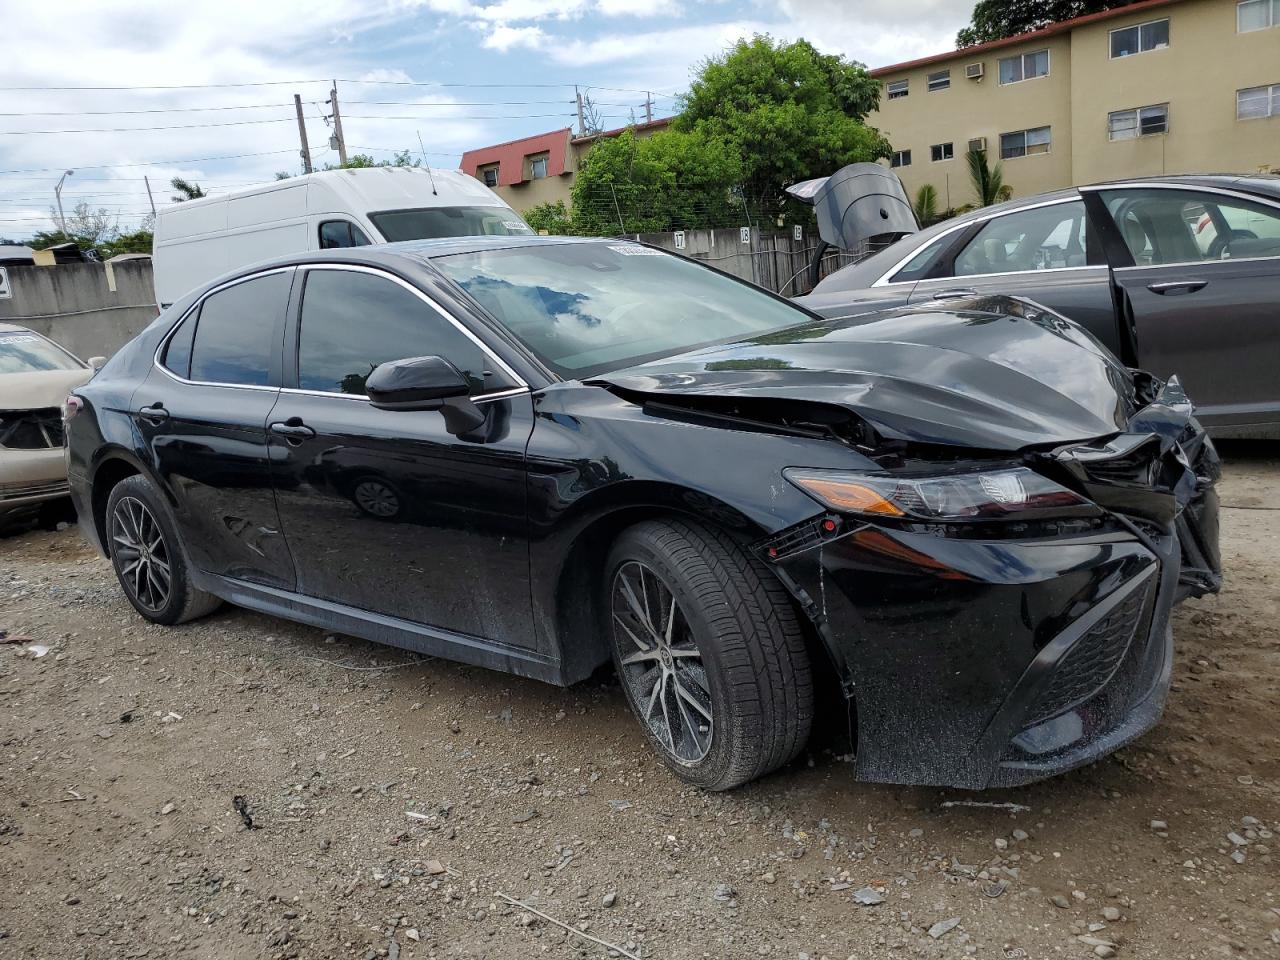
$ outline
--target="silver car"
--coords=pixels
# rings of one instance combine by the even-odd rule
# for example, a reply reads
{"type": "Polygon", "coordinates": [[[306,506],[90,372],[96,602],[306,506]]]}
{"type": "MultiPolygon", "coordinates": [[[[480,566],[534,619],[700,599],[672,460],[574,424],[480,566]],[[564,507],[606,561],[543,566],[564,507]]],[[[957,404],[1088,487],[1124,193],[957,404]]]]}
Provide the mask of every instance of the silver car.
{"type": "Polygon", "coordinates": [[[4,526],[20,514],[33,512],[46,503],[68,496],[67,470],[64,455],[62,405],[71,390],[87,382],[95,372],[93,363],[85,363],[55,343],[27,328],[0,322],[0,526],[4,526]]]}
{"type": "Polygon", "coordinates": [[[1027,297],[1084,325],[1125,362],[1166,378],[1175,372],[1197,404],[1197,415],[1215,436],[1280,436],[1280,380],[1275,371],[1280,352],[1280,176],[1204,175],[1115,182],[1068,189],[988,207],[933,225],[825,278],[801,303],[824,316],[841,317],[879,308],[996,293],[1027,297]]]}

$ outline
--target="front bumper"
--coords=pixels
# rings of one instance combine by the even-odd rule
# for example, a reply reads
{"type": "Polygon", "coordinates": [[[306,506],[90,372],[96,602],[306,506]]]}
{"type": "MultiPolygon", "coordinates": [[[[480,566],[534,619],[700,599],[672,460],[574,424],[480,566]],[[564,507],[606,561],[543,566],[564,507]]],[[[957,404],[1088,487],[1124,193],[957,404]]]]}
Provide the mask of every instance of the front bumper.
{"type": "Polygon", "coordinates": [[[856,729],[856,775],[863,780],[978,789],[1024,783],[1061,773],[1107,755],[1158,723],[1169,688],[1173,656],[1170,611],[1181,598],[1216,590],[1220,582],[1217,540],[1216,454],[1200,426],[1187,414],[1183,429],[1154,445],[1115,443],[1052,452],[1089,461],[1088,495],[1108,513],[1097,523],[1049,529],[1028,527],[1020,537],[993,539],[948,535],[940,529],[836,518],[836,531],[825,532],[819,518],[769,540],[762,551],[805,610],[824,641],[842,681],[856,729]],[[1135,469],[1149,485],[1144,491],[1132,482],[1135,469]]]}
{"type": "Polygon", "coordinates": [[[36,504],[68,495],[67,470],[62,447],[43,449],[0,449],[0,513],[36,504]]]}

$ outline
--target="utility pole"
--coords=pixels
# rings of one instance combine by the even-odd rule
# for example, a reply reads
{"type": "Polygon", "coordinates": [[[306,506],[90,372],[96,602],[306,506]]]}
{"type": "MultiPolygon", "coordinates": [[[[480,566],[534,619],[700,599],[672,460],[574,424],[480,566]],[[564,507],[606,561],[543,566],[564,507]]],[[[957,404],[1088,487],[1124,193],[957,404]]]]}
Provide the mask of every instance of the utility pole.
{"type": "Polygon", "coordinates": [[[575,84],[575,93],[578,128],[578,137],[585,136],[585,127],[584,116],[583,99],[578,87],[575,84]]]}
{"type": "Polygon", "coordinates": [[[301,147],[300,151],[304,175],[312,173],[312,167],[301,99],[299,94],[295,94],[294,99],[301,147]]]}
{"type": "Polygon", "coordinates": [[[64,240],[67,238],[67,233],[65,217],[63,210],[61,198],[61,192],[63,184],[66,178],[74,174],[73,170],[67,169],[55,186],[55,195],[59,216],[61,230],[64,240]]]}
{"type": "Polygon", "coordinates": [[[646,100],[644,105],[645,109],[646,123],[652,123],[653,118],[652,111],[652,99],[649,91],[646,91],[646,100]]]}
{"type": "Polygon", "coordinates": [[[148,177],[144,175],[144,182],[147,191],[153,219],[156,215],[156,209],[153,196],[148,177]]]}
{"type": "Polygon", "coordinates": [[[332,108],[332,117],[334,125],[334,141],[339,154],[339,159],[342,166],[347,165],[347,157],[346,146],[343,134],[336,84],[334,79],[331,91],[331,96],[329,102],[332,108]]]}

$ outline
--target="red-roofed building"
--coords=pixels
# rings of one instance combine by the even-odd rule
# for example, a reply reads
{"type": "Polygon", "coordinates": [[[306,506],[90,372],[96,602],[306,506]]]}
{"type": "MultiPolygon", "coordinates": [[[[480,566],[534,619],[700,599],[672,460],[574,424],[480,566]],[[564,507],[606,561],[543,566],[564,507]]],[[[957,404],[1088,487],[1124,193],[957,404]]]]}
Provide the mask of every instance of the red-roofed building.
{"type": "Polygon", "coordinates": [[[623,127],[575,138],[570,127],[466,151],[462,156],[460,168],[492,188],[517,211],[522,212],[541,203],[561,200],[569,207],[572,182],[581,159],[599,139],[616,137],[629,128],[642,137],[667,127],[673,118],[664,118],[628,127],[623,127]]]}
{"type": "Polygon", "coordinates": [[[1004,181],[1021,197],[1075,184],[1137,176],[1198,172],[1256,172],[1280,167],[1280,0],[1139,0],[1128,5],[1066,21],[1016,36],[871,70],[883,84],[880,107],[868,120],[886,135],[896,151],[889,162],[912,195],[923,184],[935,186],[944,209],[973,201],[965,154],[978,149],[1004,164],[1004,181]]]}

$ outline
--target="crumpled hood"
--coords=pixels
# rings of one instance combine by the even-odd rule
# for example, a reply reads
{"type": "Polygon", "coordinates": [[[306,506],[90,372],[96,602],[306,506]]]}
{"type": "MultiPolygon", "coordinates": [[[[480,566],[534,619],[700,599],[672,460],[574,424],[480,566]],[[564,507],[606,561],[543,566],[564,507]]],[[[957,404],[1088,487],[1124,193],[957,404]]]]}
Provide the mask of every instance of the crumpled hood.
{"type": "Polygon", "coordinates": [[[1125,368],[1092,336],[1063,317],[1026,301],[1005,297],[979,297],[926,308],[907,308],[844,320],[820,321],[725,345],[709,347],[620,370],[595,379],[622,389],[655,395],[706,395],[807,400],[849,408],[887,438],[1001,451],[1108,436],[1122,430],[1135,409],[1133,381],[1125,368]]]}
{"type": "Polygon", "coordinates": [[[42,371],[19,373],[0,374],[0,410],[23,410],[56,407],[60,407],[70,391],[88,381],[95,372],[90,369],[42,371]]]}

